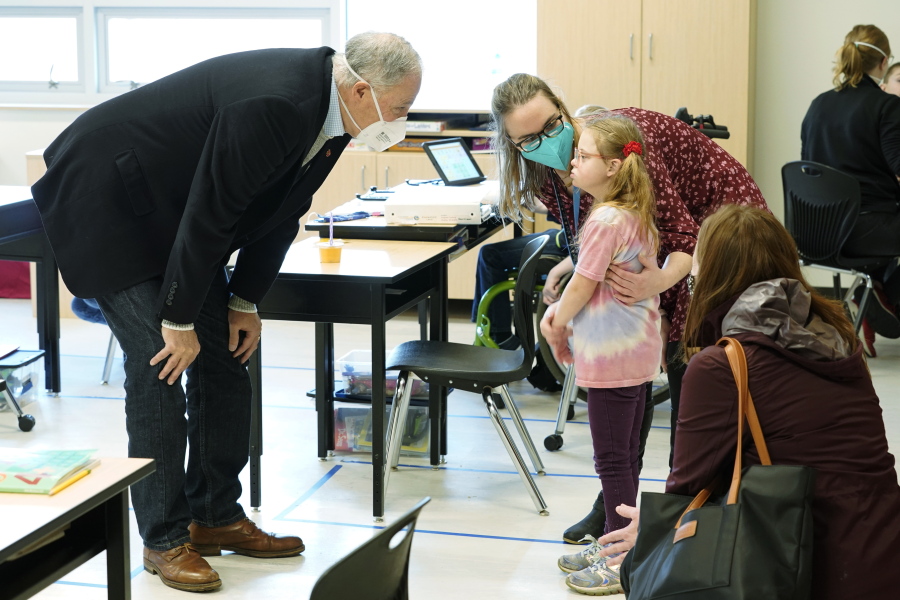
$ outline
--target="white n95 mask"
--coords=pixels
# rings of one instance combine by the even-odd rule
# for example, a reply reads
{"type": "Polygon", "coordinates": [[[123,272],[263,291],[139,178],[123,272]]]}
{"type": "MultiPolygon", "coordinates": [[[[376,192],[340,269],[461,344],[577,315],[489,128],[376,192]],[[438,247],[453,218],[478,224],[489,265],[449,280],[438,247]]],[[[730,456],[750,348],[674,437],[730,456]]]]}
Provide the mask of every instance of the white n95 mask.
{"type": "Polygon", "coordinates": [[[340,95],[338,96],[351,121],[360,131],[355,137],[376,151],[381,152],[403,140],[406,133],[406,117],[402,117],[390,122],[384,121],[373,86],[363,79],[346,62],[348,70],[362,82],[370,86],[379,120],[364,128],[359,127],[340,95]]]}

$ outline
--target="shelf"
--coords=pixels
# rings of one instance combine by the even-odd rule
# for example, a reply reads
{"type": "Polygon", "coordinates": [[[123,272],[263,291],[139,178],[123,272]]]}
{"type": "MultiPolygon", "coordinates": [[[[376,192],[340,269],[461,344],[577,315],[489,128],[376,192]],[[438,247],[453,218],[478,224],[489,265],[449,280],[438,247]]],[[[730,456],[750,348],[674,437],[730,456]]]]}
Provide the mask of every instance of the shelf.
{"type": "Polygon", "coordinates": [[[447,129],[440,132],[408,131],[406,137],[489,137],[493,137],[495,133],[494,131],[475,130],[463,129],[447,129]]]}

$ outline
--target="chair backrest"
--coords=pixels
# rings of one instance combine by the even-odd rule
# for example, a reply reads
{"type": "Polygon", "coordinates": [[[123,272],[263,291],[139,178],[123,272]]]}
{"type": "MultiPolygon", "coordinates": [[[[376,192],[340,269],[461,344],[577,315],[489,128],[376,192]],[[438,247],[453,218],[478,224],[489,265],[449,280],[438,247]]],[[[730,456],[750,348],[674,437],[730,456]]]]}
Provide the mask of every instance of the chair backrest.
{"type": "Polygon", "coordinates": [[[534,293],[536,270],[541,252],[549,239],[549,235],[543,235],[535,238],[528,242],[523,251],[520,260],[514,294],[514,324],[525,354],[523,362],[523,368],[527,367],[526,374],[531,370],[534,357],[535,335],[534,326],[534,293]]]}
{"type": "Polygon", "coordinates": [[[841,250],[855,224],[860,211],[860,189],[858,181],[853,177],[829,166],[809,161],[796,161],[785,164],[782,169],[785,209],[785,225],[795,241],[801,258],[806,262],[841,267],[841,250]]]}
{"type": "Polygon", "coordinates": [[[411,545],[417,519],[421,510],[432,498],[426,497],[396,521],[379,532],[372,538],[323,573],[316,583],[309,600],[331,600],[342,598],[357,600],[408,600],[408,568],[411,545]],[[408,526],[408,530],[402,540],[392,548],[391,543],[395,536],[408,526]]]}

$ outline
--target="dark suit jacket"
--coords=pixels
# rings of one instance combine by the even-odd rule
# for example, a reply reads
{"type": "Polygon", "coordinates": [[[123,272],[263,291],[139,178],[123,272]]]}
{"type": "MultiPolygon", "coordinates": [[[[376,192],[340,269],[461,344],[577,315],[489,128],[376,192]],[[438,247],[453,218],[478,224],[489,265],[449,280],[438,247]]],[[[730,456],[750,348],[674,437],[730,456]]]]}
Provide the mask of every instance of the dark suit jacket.
{"type": "Polygon", "coordinates": [[[268,291],[299,228],[299,220],[349,140],[347,135],[330,139],[305,167],[300,165],[323,127],[330,100],[332,48],[312,49],[270,49],[232,54],[205,61],[94,107],[78,118],[44,151],[47,173],[31,188],[66,285],[78,297],[95,297],[119,291],[153,278],[162,277],[158,316],[180,324],[195,321],[215,273],[235,250],[241,250],[228,290],[257,304],[268,291]]]}
{"type": "Polygon", "coordinates": [[[900,208],[900,185],[897,180],[900,170],[900,97],[883,92],[870,77],[865,76],[856,88],[848,87],[839,91],[831,90],[820,95],[813,101],[803,121],[801,131],[802,159],[818,162],[835,168],[855,177],[859,181],[861,189],[862,211],[896,213],[900,208]]]}

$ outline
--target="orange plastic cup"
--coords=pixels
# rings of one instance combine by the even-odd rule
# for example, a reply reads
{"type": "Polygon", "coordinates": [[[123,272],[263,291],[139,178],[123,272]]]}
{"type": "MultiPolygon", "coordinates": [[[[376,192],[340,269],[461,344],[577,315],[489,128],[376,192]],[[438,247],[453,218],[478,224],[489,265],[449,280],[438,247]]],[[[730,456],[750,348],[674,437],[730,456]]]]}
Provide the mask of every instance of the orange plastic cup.
{"type": "Polygon", "coordinates": [[[320,242],[316,244],[319,248],[320,260],[321,263],[340,263],[341,259],[341,250],[344,242],[335,239],[333,244],[329,244],[329,242],[320,242]]]}

